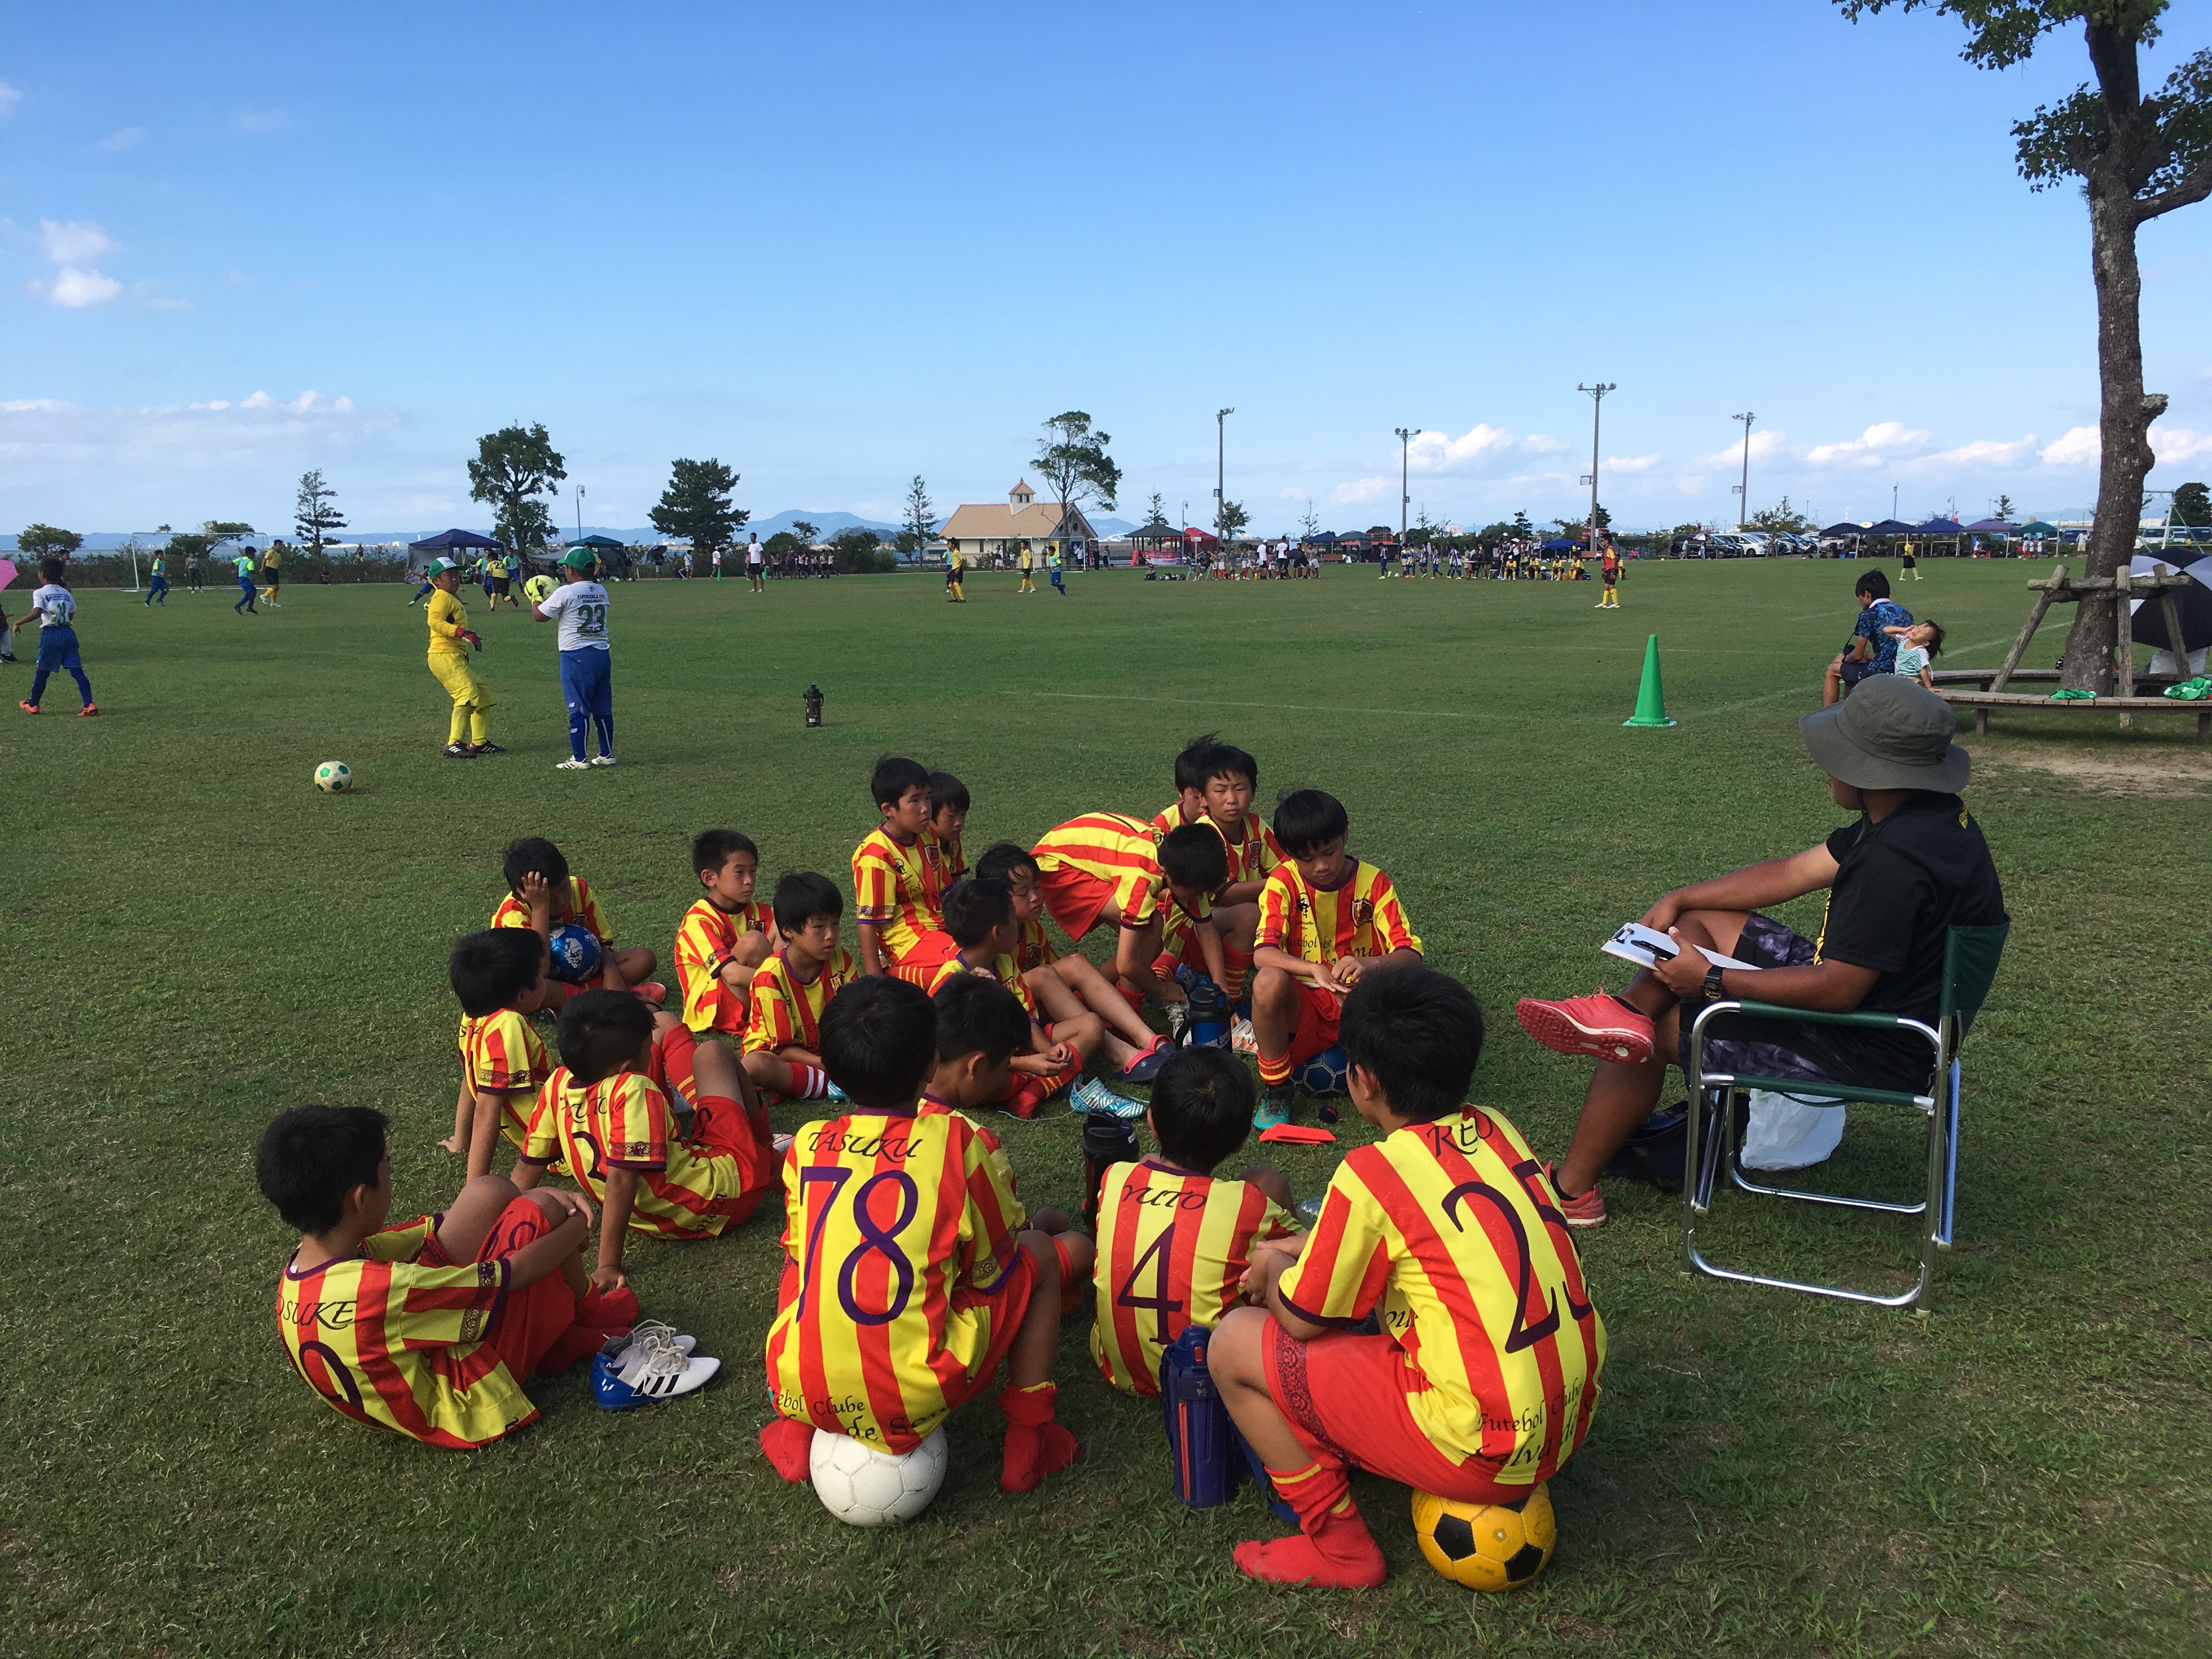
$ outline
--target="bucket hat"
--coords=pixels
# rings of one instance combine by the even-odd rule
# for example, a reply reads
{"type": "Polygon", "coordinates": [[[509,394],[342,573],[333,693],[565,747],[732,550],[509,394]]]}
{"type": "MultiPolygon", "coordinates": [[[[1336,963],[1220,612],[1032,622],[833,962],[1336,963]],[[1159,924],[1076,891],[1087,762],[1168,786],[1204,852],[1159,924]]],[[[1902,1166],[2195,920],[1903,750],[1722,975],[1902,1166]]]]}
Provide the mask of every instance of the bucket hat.
{"type": "Polygon", "coordinates": [[[1862,789],[1913,789],[1954,793],[1966,786],[1971,772],[1971,754],[1952,741],[1957,719],[1949,703],[1911,680],[1892,673],[1864,678],[1842,702],[1802,715],[1799,722],[1802,737],[1813,758],[1832,776],[1862,789]]]}

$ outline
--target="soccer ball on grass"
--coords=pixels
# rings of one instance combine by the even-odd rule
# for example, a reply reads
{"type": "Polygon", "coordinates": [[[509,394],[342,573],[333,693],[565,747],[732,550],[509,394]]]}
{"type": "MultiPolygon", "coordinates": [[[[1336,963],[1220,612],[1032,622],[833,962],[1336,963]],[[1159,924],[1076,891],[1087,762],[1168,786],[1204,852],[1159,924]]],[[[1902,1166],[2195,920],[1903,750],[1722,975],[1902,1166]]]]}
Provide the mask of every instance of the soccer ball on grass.
{"type": "Polygon", "coordinates": [[[863,1528],[911,1520],[923,1512],[942,1486],[948,1459],[946,1436],[940,1426],[909,1454],[887,1454],[848,1435],[817,1431],[811,1445],[810,1470],[816,1493],[830,1514],[848,1524],[863,1528]]]}
{"type": "Polygon", "coordinates": [[[1306,1094],[1319,1097],[1340,1096],[1348,1093],[1349,1059],[1341,1043],[1331,1047],[1302,1063],[1294,1072],[1294,1081],[1306,1094]]]}
{"type": "Polygon", "coordinates": [[[343,793],[350,789],[353,779],[351,770],[346,763],[334,760],[323,762],[314,770],[313,780],[318,788],[325,793],[343,793]]]}
{"type": "Polygon", "coordinates": [[[1508,1505],[1490,1505],[1461,1502],[1416,1489],[1412,1495],[1412,1516],[1419,1549],[1431,1565],[1445,1578],[1474,1589],[1497,1594],[1520,1588],[1534,1579],[1551,1558],[1557,1542],[1557,1522],[1546,1486],[1538,1486],[1524,1498],[1508,1505]]]}

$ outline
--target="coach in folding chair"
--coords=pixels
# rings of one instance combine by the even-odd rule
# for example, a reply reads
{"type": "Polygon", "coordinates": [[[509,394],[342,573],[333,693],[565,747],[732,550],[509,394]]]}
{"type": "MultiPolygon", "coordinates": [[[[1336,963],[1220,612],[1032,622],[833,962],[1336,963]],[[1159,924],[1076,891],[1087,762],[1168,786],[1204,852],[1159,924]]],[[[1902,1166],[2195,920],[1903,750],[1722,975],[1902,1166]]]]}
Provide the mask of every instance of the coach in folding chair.
{"type": "MultiPolygon", "coordinates": [[[[1597,1176],[1658,1103],[1670,1060],[1704,1088],[1692,1115],[1712,1124],[1688,1182],[1692,1222],[1708,1203],[1729,1127],[1714,1106],[1737,1088],[1773,1088],[1801,1096],[1904,1103],[1930,1114],[1929,1191],[1923,1204],[1893,1207],[1929,1216],[1929,1250],[1948,1245],[1958,1045],[1988,988],[2007,924],[2000,884],[1983,836],[1956,793],[1968,781],[1971,757],[1952,741],[1956,717],[1943,700],[1899,676],[1873,676],[1844,700],[1801,718],[1800,732],[1838,805],[1860,817],[1810,848],[1668,893],[1642,920],[1668,935],[1677,952],[1638,972],[1625,994],[1518,1004],[1522,1025],[1548,1048],[1599,1059],[1567,1158],[1551,1171],[1569,1225],[1595,1227],[1606,1219],[1597,1176]],[[1825,888],[1830,896],[1817,938],[1808,939],[1757,911],[1825,888]]],[[[1755,1280],[1849,1297],[1856,1293],[1788,1280],[1755,1280]]],[[[1699,1270],[1738,1278],[1695,1255],[1693,1238],[1685,1245],[1699,1270]]]]}

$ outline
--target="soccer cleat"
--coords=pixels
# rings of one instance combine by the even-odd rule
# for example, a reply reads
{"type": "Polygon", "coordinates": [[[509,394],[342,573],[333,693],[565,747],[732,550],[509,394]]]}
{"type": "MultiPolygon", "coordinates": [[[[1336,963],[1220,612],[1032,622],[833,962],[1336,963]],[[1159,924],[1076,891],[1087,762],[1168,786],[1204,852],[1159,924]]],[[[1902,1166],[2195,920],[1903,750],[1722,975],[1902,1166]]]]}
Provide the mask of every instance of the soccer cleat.
{"type": "Polygon", "coordinates": [[[1103,1116],[1127,1121],[1143,1117],[1147,1109],[1146,1103],[1115,1093],[1102,1079],[1084,1077],[1069,1091],[1071,1109],[1078,1115],[1103,1116]]]}
{"type": "Polygon", "coordinates": [[[1258,1051],[1255,1032],[1249,1018],[1241,1014],[1233,1016],[1231,1027],[1231,1049],[1235,1054],[1256,1056],[1258,1051]]]}
{"type": "Polygon", "coordinates": [[[667,995],[667,988],[664,983],[654,981],[644,981],[631,988],[635,994],[649,1004],[657,1006],[664,1001],[667,995]]]}
{"type": "Polygon", "coordinates": [[[586,760],[572,757],[557,763],[555,769],[569,770],[591,770],[590,763],[586,760]]]}
{"type": "Polygon", "coordinates": [[[1595,1183],[1579,1196],[1570,1197],[1559,1188],[1559,1179],[1555,1165],[1547,1163],[1544,1172],[1558,1196],[1561,1216],[1571,1228],[1592,1229],[1604,1225],[1607,1218],[1605,1205],[1599,1188],[1595,1183]]]}
{"type": "Polygon", "coordinates": [[[1169,1003],[1164,1006],[1164,1012],[1169,1029],[1169,1036],[1172,1042],[1177,1046],[1181,1046],[1189,1018],[1189,1008],[1187,1001],[1169,1003]]]}
{"type": "Polygon", "coordinates": [[[1289,1082],[1266,1086],[1253,1121],[1255,1129],[1262,1131],[1289,1121],[1294,1088],[1289,1082]]]}
{"type": "Polygon", "coordinates": [[[1119,1072],[1118,1080],[1146,1085],[1152,1081],[1175,1051],[1175,1044],[1167,1037],[1158,1037],[1146,1050],[1119,1072]]]}
{"type": "Polygon", "coordinates": [[[504,747],[489,742],[471,745],[472,752],[477,757],[501,754],[507,752],[504,747]]]}
{"type": "Polygon", "coordinates": [[[850,1097],[835,1082],[825,1079],[823,1098],[833,1103],[850,1103],[850,1097]]]}
{"type": "Polygon", "coordinates": [[[1516,1018],[1529,1036],[1544,1046],[1561,1054],[1589,1055],[1615,1063],[1638,1064],[1648,1062],[1653,1056],[1653,1029],[1651,1018],[1600,990],[1589,996],[1555,1001],[1522,999],[1516,1006],[1516,1018]]]}
{"type": "Polygon", "coordinates": [[[611,767],[618,764],[617,758],[610,753],[604,753],[592,758],[589,764],[598,767],[611,767]]]}
{"type": "Polygon", "coordinates": [[[96,715],[99,712],[96,703],[87,702],[80,710],[80,717],[88,717],[96,715]]]}
{"type": "Polygon", "coordinates": [[[593,1394],[602,1410],[618,1411],[687,1394],[704,1386],[720,1370],[720,1359],[696,1357],[683,1347],[671,1328],[656,1322],[624,1336],[611,1339],[592,1360],[593,1394]]]}
{"type": "Polygon", "coordinates": [[[445,746],[441,752],[447,758],[473,758],[476,751],[465,742],[453,742],[445,746]]]}
{"type": "Polygon", "coordinates": [[[641,1338],[667,1343],[689,1358],[695,1352],[697,1340],[694,1335],[678,1333],[663,1321],[642,1321],[634,1327],[629,1334],[634,1341],[641,1338]]]}

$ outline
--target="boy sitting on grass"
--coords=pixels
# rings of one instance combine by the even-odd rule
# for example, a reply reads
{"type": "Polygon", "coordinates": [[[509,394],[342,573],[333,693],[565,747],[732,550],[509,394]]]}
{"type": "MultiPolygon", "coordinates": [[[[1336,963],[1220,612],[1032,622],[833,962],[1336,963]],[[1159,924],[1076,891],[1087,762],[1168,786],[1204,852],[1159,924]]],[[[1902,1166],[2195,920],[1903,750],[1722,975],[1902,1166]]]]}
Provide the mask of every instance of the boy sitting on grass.
{"type": "MultiPolygon", "coordinates": [[[[1047,910],[1070,939],[1079,941],[1099,924],[1114,926],[1118,933],[1114,966],[1119,988],[1133,1003],[1147,998],[1163,1009],[1176,1035],[1188,1014],[1188,999],[1181,986],[1155,971],[1169,907],[1179,908],[1194,925],[1208,922],[1211,895],[1227,879],[1227,859],[1221,836],[1208,826],[1182,825],[1158,837],[1149,824],[1121,815],[1096,811],[1049,830],[1033,848],[1047,910]]],[[[1226,980],[1220,937],[1210,925],[1194,927],[1207,971],[1218,986],[1226,980]]]]}
{"type": "MultiPolygon", "coordinates": [[[[1422,943],[1407,925],[1389,876],[1347,854],[1348,816],[1340,801],[1322,791],[1301,789],[1283,798],[1273,817],[1276,839],[1290,856],[1269,875],[1261,894],[1251,1014],[1265,1097],[1255,1121],[1262,1129],[1287,1121],[1293,1097],[1291,1073],[1297,1066],[1337,1044],[1342,999],[1368,972],[1418,963],[1422,943]]],[[[1338,1109],[1325,1103],[1319,1109],[1323,1121],[1335,1122],[1338,1109]]]]}
{"type": "Polygon", "coordinates": [[[693,838],[692,866],[704,891],[680,920],[675,939],[675,957],[685,1024],[698,1036],[718,1036],[741,1039],[749,1022],[750,979],[778,941],[769,906],[754,898],[759,862],[757,848],[749,837],[733,830],[708,830],[693,838]]]}
{"type": "Polygon", "coordinates": [[[971,803],[969,789],[960,779],[946,772],[933,770],[928,774],[929,795],[928,841],[934,851],[939,890],[942,892],[969,871],[961,841],[971,803]]]}
{"type": "Polygon", "coordinates": [[[1189,1326],[1218,1327],[1226,1308],[1235,1305],[1256,1243],[1293,1235],[1291,1189],[1279,1172],[1263,1166],[1249,1167],[1236,1179],[1214,1179],[1212,1170],[1242,1146],[1250,1131],[1255,1089],[1243,1061],[1218,1048],[1180,1049],[1163,1067],[1153,1086],[1146,1121],[1160,1148],[1159,1153],[1109,1168],[1102,1184],[1096,1247],[1098,1267],[1091,1352],[1106,1381],[1126,1393],[1155,1397],[1165,1352],[1189,1326]]]}
{"type": "Polygon", "coordinates": [[[472,1177],[445,1212],[387,1227],[393,1191],[385,1115],[370,1109],[313,1104],[283,1111],[264,1131],[255,1152],[256,1177],[264,1194],[301,1237],[282,1275],[276,1306],[281,1334],[301,1377],[343,1415],[447,1449],[482,1447],[538,1417],[520,1386],[532,1374],[556,1375],[634,1324],[640,1310],[632,1291],[595,1291],[585,1274],[580,1251],[592,1224],[592,1206],[580,1195],[556,1191],[526,1194],[499,1176],[472,1177]]]}
{"type": "MultiPolygon", "coordinates": [[[[1174,770],[1178,799],[1152,821],[1161,836],[1183,824],[1206,823],[1222,836],[1228,855],[1227,881],[1212,897],[1212,920],[1222,937],[1228,980],[1217,982],[1232,1003],[1243,1000],[1259,918],[1258,901],[1267,875],[1285,860],[1274,835],[1249,811],[1256,791],[1257,763],[1249,753],[1209,733],[1193,739],[1176,757],[1174,770]]],[[[1204,971],[1194,937],[1188,937],[1177,957],[1195,971],[1204,971]]]]}
{"type": "MultiPolygon", "coordinates": [[[[786,1480],[806,1480],[814,1433],[844,1433],[893,1455],[913,1451],[957,1407],[993,1385],[1001,1363],[1011,1361],[1009,1384],[997,1398],[1007,1426],[1000,1484],[1008,1492],[1027,1492],[1080,1455],[1073,1437],[1054,1420],[1063,1249],[1044,1232],[1030,1228],[1001,1155],[955,1103],[921,1097],[946,1048],[981,1055],[960,1092],[976,1100],[1005,1091],[1006,1063],[1021,1023],[1018,1006],[1002,1015],[995,1037],[948,1031],[940,1046],[936,1008],[917,986],[880,975],[857,981],[823,1012],[820,1042],[830,1071],[853,1101],[848,1113],[802,1127],[786,1158],[787,1223],[779,1310],[766,1342],[766,1374],[777,1416],[760,1434],[763,1450],[786,1480]]],[[[1089,1267],[1089,1242],[1072,1236],[1065,1248],[1078,1273],[1089,1267]]]]}
{"type": "Polygon", "coordinates": [[[743,1066],[747,1078],[773,1099],[829,1097],[832,1086],[819,1054],[819,1023],[830,1000],[860,975],[852,957],[839,945],[843,896],[828,878],[814,872],[790,872],[780,878],[774,896],[774,915],[783,945],[755,971],[750,989],[750,1014],[743,1044],[743,1066]]]}
{"type": "Polygon", "coordinates": [[[924,943],[923,935],[939,927],[941,887],[936,864],[937,848],[928,842],[931,774],[916,761],[888,756],[876,763],[870,786],[882,820],[857,846],[851,860],[861,968],[868,975],[896,973],[924,943]]]}
{"type": "Polygon", "coordinates": [[[634,994],[601,989],[580,993],[562,1012],[556,1040],[562,1064],[541,1089],[514,1185],[532,1189],[556,1157],[605,1210],[594,1286],[604,1291],[622,1286],[626,1231],[676,1239],[710,1239],[747,1219],[774,1181],[772,1154],[744,1108],[737,1065],[718,1043],[701,1044],[672,1016],[659,1017],[634,994]],[[679,1133],[668,1093],[655,1073],[693,1104],[689,1133],[679,1133]]]}
{"type": "Polygon", "coordinates": [[[1012,954],[1044,1018],[1056,1024],[1090,1012],[1102,1021],[1101,1053],[1122,1081],[1150,1082],[1175,1048],[1172,1041],[1151,1030],[1132,1006],[1089,960],[1079,953],[1059,954],[1045,932],[1042,877],[1034,854],[1014,842],[1001,842],[987,849],[976,864],[977,877],[1006,881],[1018,922],[1018,941],[1012,954]]]}
{"type": "Polygon", "coordinates": [[[544,940],[533,933],[501,927],[471,934],[459,941],[449,958],[449,980],[465,1013],[457,1037],[463,1068],[452,1138],[440,1143],[447,1152],[465,1157],[469,1179],[488,1174],[497,1140],[503,1133],[519,1152],[524,1148],[535,1096],[551,1070],[544,1046],[528,1018],[545,1000],[547,953],[544,940]]]}
{"type": "MultiPolygon", "coordinates": [[[[609,990],[636,989],[637,994],[656,1005],[665,996],[665,987],[650,981],[658,959],[649,947],[617,948],[588,885],[582,878],[571,876],[565,857],[550,841],[534,836],[515,840],[504,854],[503,872],[509,890],[493,912],[489,927],[532,929],[550,945],[556,928],[577,922],[592,934],[599,947],[596,985],[609,990]]],[[[557,1012],[575,992],[593,981],[575,977],[556,951],[544,1006],[557,1012]]]]}
{"type": "Polygon", "coordinates": [[[950,982],[971,975],[1000,984],[1018,999],[1027,1023],[1025,1036],[1007,1062],[1012,1078],[1007,1092],[994,1103],[1020,1119],[1031,1118],[1042,1103],[1075,1081],[1098,1046],[1104,1029],[1096,1015],[1086,1012],[1048,1025],[1040,1022],[1037,1005],[1012,955],[1019,944],[1020,930],[1009,888],[1003,880],[981,877],[958,884],[946,897],[945,927],[957,947],[921,988],[933,997],[950,982]]]}
{"type": "Polygon", "coordinates": [[[1606,1341],[1553,1188],[1524,1139],[1502,1115],[1463,1104],[1482,1043],[1481,1011],[1466,988],[1423,965],[1364,978],[1347,997],[1341,1022],[1354,1106],[1383,1138],[1349,1152],[1334,1176],[1311,1233],[1287,1242],[1258,1243],[1243,1287],[1249,1305],[1227,1313],[1210,1344],[1209,1366],[1232,1417],[1298,1519],[1298,1536],[1237,1546],[1235,1565],[1255,1579],[1340,1587],[1372,1587],[1386,1577],[1384,1560],[1348,1494],[1351,1466],[1464,1503],[1511,1504],[1525,1498],[1575,1454],[1597,1404],[1606,1341]],[[1379,1335],[1353,1328],[1379,1314],[1379,1335]]]}

